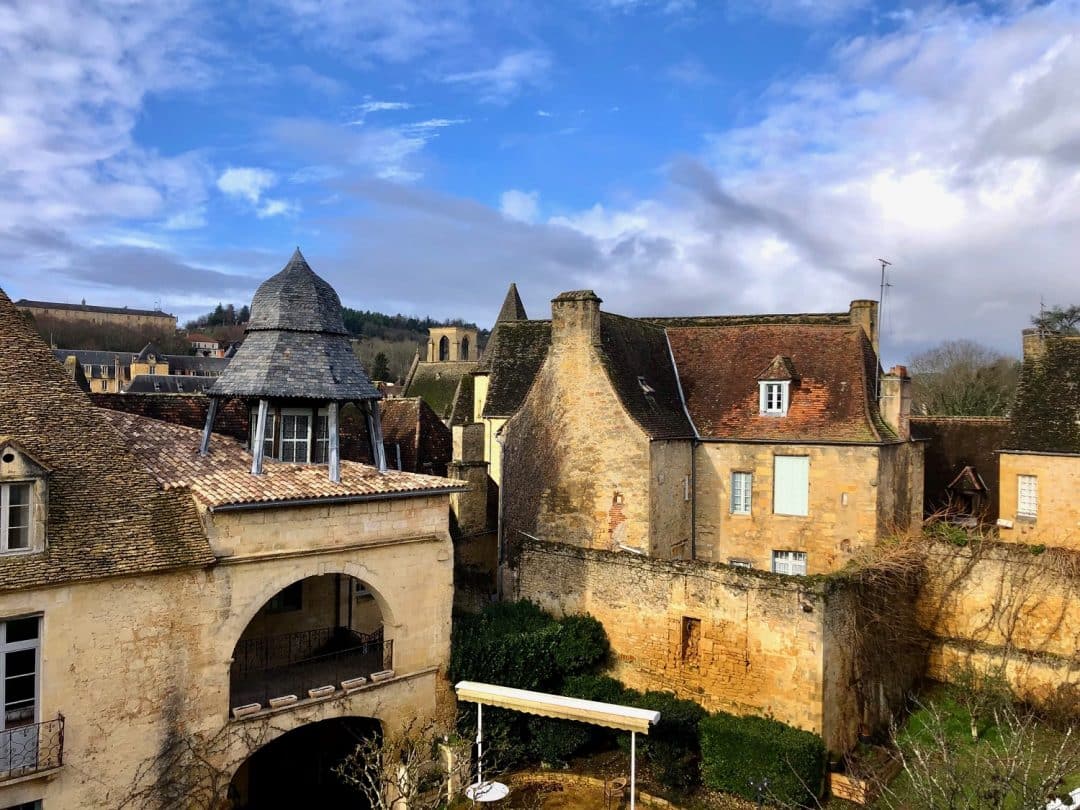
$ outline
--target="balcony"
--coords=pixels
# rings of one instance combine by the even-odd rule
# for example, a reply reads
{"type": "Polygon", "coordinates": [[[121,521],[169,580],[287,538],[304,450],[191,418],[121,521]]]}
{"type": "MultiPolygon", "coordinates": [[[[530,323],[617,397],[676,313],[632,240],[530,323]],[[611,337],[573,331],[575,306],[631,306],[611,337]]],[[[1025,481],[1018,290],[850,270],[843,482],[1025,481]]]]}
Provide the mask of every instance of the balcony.
{"type": "Polygon", "coordinates": [[[18,779],[58,768],[63,764],[64,725],[64,715],[59,715],[54,719],[20,726],[0,731],[0,781],[18,779]]]}
{"type": "Polygon", "coordinates": [[[267,709],[272,698],[295,695],[302,700],[308,698],[308,690],[329,685],[339,687],[342,682],[392,668],[393,640],[384,640],[382,629],[368,635],[340,626],[279,635],[241,640],[236,646],[230,673],[230,709],[255,703],[267,709]]]}

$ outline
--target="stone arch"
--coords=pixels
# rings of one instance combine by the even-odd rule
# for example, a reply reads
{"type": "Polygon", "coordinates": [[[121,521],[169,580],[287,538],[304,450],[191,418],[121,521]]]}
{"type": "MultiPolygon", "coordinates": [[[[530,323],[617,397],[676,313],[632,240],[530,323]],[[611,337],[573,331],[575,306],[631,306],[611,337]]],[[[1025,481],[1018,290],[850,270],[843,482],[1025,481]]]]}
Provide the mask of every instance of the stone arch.
{"type": "Polygon", "coordinates": [[[438,360],[441,362],[446,362],[450,360],[450,342],[447,336],[443,335],[439,340],[438,345],[438,360]]]}
{"type": "Polygon", "coordinates": [[[463,336],[460,345],[459,360],[466,361],[470,359],[469,353],[470,349],[470,342],[468,336],[463,336]]]}
{"type": "Polygon", "coordinates": [[[275,576],[268,577],[254,599],[240,609],[234,608],[222,626],[221,635],[225,649],[225,660],[230,659],[237,642],[260,610],[276,595],[292,584],[312,577],[338,573],[350,576],[365,583],[375,600],[381,614],[387,639],[392,639],[399,624],[395,612],[386,598],[387,587],[380,577],[361,564],[353,562],[306,561],[291,561],[290,567],[275,576]]]}

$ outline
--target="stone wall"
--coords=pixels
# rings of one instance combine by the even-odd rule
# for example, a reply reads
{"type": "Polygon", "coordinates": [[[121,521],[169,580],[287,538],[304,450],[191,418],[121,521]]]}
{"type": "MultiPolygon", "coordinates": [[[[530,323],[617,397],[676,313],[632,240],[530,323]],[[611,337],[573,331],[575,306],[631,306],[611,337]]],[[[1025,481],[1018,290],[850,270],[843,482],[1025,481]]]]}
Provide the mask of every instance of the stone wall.
{"type": "Polygon", "coordinates": [[[1003,446],[1009,431],[1009,419],[993,417],[913,417],[911,421],[912,436],[926,441],[925,464],[924,511],[929,514],[948,506],[949,494],[946,488],[966,466],[973,466],[986,485],[989,491],[985,506],[985,520],[990,523],[997,521],[999,491],[998,452],[1003,446]]]}
{"type": "Polygon", "coordinates": [[[692,479],[691,470],[693,447],[689,441],[654,441],[650,443],[650,508],[652,516],[650,527],[650,555],[664,558],[690,559],[692,555],[692,479]]]}
{"type": "MultiPolygon", "coordinates": [[[[0,784],[0,807],[42,799],[47,808],[116,807],[133,791],[139,767],[146,768],[156,756],[198,733],[235,740],[213,756],[227,777],[251,751],[236,748],[243,736],[232,731],[257,724],[264,743],[307,722],[338,716],[370,716],[396,725],[412,716],[432,716],[443,691],[440,680],[448,662],[452,592],[452,551],[446,525],[447,497],[403,500],[403,508],[380,508],[380,502],[204,515],[208,525],[227,524],[232,548],[211,568],[138,578],[112,579],[0,595],[0,620],[36,614],[42,615],[39,717],[44,720],[65,714],[64,767],[50,778],[0,784]],[[351,695],[310,702],[254,720],[234,721],[229,716],[230,661],[237,641],[270,597],[298,580],[339,573],[361,579],[372,591],[388,637],[394,640],[394,669],[400,678],[351,695]],[[376,531],[383,541],[367,537],[368,526],[385,527],[376,531]],[[394,542],[393,538],[424,538],[410,542],[394,542]]],[[[151,767],[141,786],[156,775],[151,767]]]]}
{"type": "Polygon", "coordinates": [[[1067,548],[1080,551],[1080,455],[1027,454],[1018,452],[1002,452],[1000,456],[1000,518],[1012,524],[999,526],[999,536],[1002,541],[1067,548]],[[1037,515],[1033,518],[1017,515],[1018,475],[1034,475],[1037,480],[1037,515]]]}
{"type": "Polygon", "coordinates": [[[858,660],[863,648],[851,640],[851,627],[861,619],[855,607],[860,594],[842,581],[806,580],[700,562],[663,560],[622,552],[607,552],[539,542],[525,542],[511,577],[515,597],[529,599],[558,614],[589,612],[603,623],[613,648],[612,674],[634,688],[672,690],[713,710],[764,715],[821,734],[832,751],[844,751],[854,742],[860,722],[872,725],[887,720],[887,713],[910,684],[913,667],[874,668],[858,660]],[[853,683],[862,680],[865,693],[885,695],[886,713],[862,700],[854,690],[853,683]],[[880,687],[875,678],[889,681],[880,687]]]}
{"type": "Polygon", "coordinates": [[[927,577],[918,605],[919,620],[933,638],[929,674],[936,679],[949,680],[951,668],[968,663],[983,669],[1000,669],[1020,695],[1038,701],[1046,698],[1062,683],[1080,683],[1080,557],[1073,551],[1054,549],[1033,552],[1029,547],[987,543],[961,548],[942,543],[932,546],[927,566],[927,577]]]}

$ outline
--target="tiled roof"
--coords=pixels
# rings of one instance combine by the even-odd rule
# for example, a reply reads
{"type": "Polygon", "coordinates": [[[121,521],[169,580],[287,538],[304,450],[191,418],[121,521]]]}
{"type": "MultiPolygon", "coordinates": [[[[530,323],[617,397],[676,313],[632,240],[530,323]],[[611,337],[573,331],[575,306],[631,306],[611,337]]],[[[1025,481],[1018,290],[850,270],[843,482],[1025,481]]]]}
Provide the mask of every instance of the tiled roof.
{"type": "Polygon", "coordinates": [[[396,468],[397,454],[400,450],[402,470],[444,475],[452,454],[452,439],[450,430],[422,398],[386,398],[380,404],[384,443],[389,466],[396,468]]]}
{"type": "MultiPolygon", "coordinates": [[[[62,364],[70,356],[74,356],[80,365],[108,366],[111,371],[117,363],[123,368],[127,368],[138,357],[137,353],[112,351],[61,349],[54,349],[53,354],[62,364]]],[[[199,371],[211,375],[220,374],[229,363],[229,359],[205,357],[190,355],[157,355],[167,362],[171,370],[199,371]]],[[[98,369],[94,369],[94,375],[99,376],[98,369]]]]}
{"type": "Polygon", "coordinates": [[[78,580],[130,575],[209,564],[214,560],[188,491],[163,492],[130,453],[124,438],[76,386],[25,317],[0,290],[0,331],[6,348],[0,360],[0,434],[10,436],[50,469],[47,538],[46,550],[38,554],[0,555],[0,591],[78,580]]]}
{"type": "Polygon", "coordinates": [[[165,356],[158,346],[152,342],[150,342],[144,346],[142,350],[138,354],[136,359],[141,362],[145,362],[151,357],[160,358],[164,358],[165,356]]]}
{"type": "Polygon", "coordinates": [[[521,405],[546,357],[551,341],[551,321],[528,320],[496,323],[485,357],[486,370],[489,374],[489,383],[482,416],[487,417],[508,417],[513,415],[521,405]]]}
{"type": "Polygon", "coordinates": [[[1006,449],[1039,452],[1080,454],[1080,336],[1047,335],[1043,339],[1041,354],[1024,358],[1015,404],[1011,413],[1010,432],[1005,444],[1006,449]]]}
{"type": "Polygon", "coordinates": [[[206,376],[182,375],[155,375],[140,375],[135,377],[127,388],[126,394],[167,393],[190,393],[203,392],[213,384],[213,378],[206,376]]]}
{"type": "Polygon", "coordinates": [[[82,304],[73,304],[22,299],[14,303],[16,307],[25,308],[46,308],[58,310],[92,312],[96,313],[159,317],[173,319],[174,315],[157,310],[149,310],[120,307],[97,306],[82,304]]]}
{"type": "Polygon", "coordinates": [[[782,441],[818,441],[872,443],[895,440],[894,434],[882,421],[872,394],[877,360],[862,328],[855,326],[780,324],[667,328],[690,415],[703,439],[782,441]],[[787,357],[800,377],[791,387],[789,412],[783,417],[759,415],[758,375],[778,356],[787,357]]]}
{"type": "Polygon", "coordinates": [[[340,300],[332,286],[313,271],[297,248],[284,268],[261,284],[253,297],[247,331],[273,330],[306,331],[347,335],[340,300]]]}
{"type": "Polygon", "coordinates": [[[443,492],[461,488],[444,478],[396,471],[381,473],[369,465],[347,461],[341,461],[341,482],[329,481],[326,465],[290,464],[266,459],[262,476],[251,476],[251,455],[240,442],[216,435],[206,457],[198,455],[201,431],[126,413],[98,409],[123,435],[127,446],[166,490],[187,486],[199,502],[212,510],[245,505],[286,505],[292,501],[326,500],[331,501],[381,497],[387,498],[443,492]]]}
{"type": "Polygon", "coordinates": [[[443,419],[450,419],[461,379],[471,374],[478,367],[475,361],[442,361],[440,362],[418,362],[412,368],[403,388],[402,397],[421,397],[443,419]]]}
{"type": "Polygon", "coordinates": [[[525,309],[520,297],[515,283],[511,283],[497,318],[495,322],[526,320],[528,319],[525,309]]]}
{"type": "Polygon", "coordinates": [[[808,313],[786,314],[684,316],[645,317],[641,319],[667,328],[688,327],[771,325],[789,324],[846,326],[851,324],[851,315],[847,312],[840,313],[808,313]]]}
{"type": "Polygon", "coordinates": [[[652,439],[693,438],[694,431],[686,416],[678,390],[678,383],[663,329],[648,322],[602,312],[600,318],[601,349],[604,363],[611,384],[626,411],[652,439]]]}
{"type": "Polygon", "coordinates": [[[470,373],[461,376],[454,396],[454,400],[449,419],[450,426],[466,425],[473,421],[474,398],[474,375],[470,373]]]}

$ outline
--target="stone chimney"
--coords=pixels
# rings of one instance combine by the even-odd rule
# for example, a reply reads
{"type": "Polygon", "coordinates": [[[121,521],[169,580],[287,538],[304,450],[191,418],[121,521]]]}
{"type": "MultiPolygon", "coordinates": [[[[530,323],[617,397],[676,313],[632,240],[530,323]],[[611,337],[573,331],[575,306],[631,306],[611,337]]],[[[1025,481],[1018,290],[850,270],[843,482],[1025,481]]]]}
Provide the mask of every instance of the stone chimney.
{"type": "Polygon", "coordinates": [[[1045,352],[1044,334],[1039,328],[1027,328],[1022,331],[1022,353],[1024,361],[1033,360],[1042,357],[1045,352]]]}
{"type": "Polygon", "coordinates": [[[864,299],[852,300],[849,307],[849,319],[851,324],[861,326],[866,334],[874,350],[875,354],[879,354],[878,315],[878,302],[874,300],[864,299]]]}
{"type": "Polygon", "coordinates": [[[881,377],[881,384],[879,406],[882,418],[894,431],[900,440],[910,440],[910,420],[912,399],[911,392],[911,379],[905,366],[897,365],[881,377]]]}
{"type": "Polygon", "coordinates": [[[595,345],[600,344],[600,305],[603,301],[591,290],[565,291],[552,300],[552,343],[557,344],[581,341],[595,345]]]}

